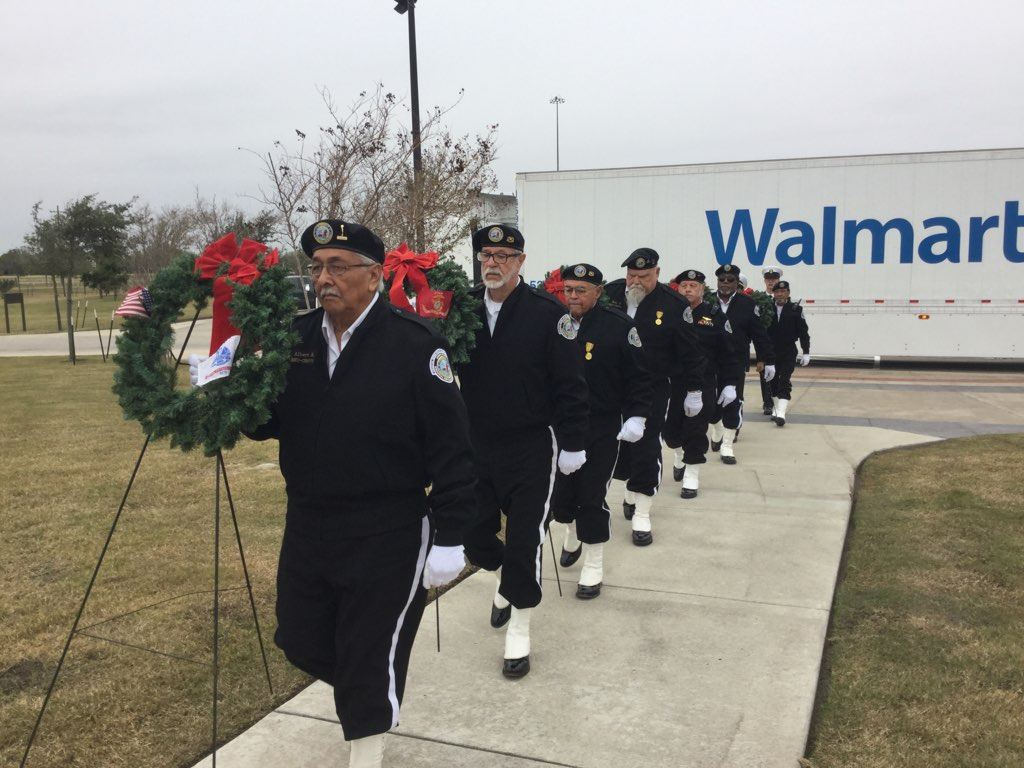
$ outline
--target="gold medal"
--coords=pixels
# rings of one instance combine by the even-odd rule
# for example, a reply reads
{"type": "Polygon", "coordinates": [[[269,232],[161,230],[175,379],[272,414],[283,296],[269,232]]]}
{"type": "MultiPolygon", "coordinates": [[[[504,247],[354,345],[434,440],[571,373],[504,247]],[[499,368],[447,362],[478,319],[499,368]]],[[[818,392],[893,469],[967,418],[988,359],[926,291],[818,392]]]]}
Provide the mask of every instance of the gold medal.
{"type": "Polygon", "coordinates": [[[656,313],[655,325],[659,325],[659,327],[662,323],[662,317],[664,313],[660,310],[659,309],[656,313]]]}
{"type": "Polygon", "coordinates": [[[588,341],[585,345],[585,360],[591,360],[593,356],[592,355],[592,351],[594,347],[594,343],[588,341]]]}

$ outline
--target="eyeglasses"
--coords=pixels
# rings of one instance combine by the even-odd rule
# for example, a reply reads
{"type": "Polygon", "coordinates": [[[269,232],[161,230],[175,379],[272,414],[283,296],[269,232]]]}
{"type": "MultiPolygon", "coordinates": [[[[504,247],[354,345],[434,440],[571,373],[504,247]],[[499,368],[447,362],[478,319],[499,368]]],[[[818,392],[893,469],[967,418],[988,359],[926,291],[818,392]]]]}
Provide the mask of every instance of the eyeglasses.
{"type": "Polygon", "coordinates": [[[331,262],[325,265],[317,263],[311,264],[309,270],[311,275],[314,279],[318,278],[326,270],[331,277],[342,277],[350,270],[363,267],[368,267],[377,266],[374,264],[347,264],[340,262],[331,262]]]}
{"type": "Polygon", "coordinates": [[[483,263],[490,259],[500,265],[506,264],[509,259],[523,255],[519,252],[511,254],[499,254],[480,252],[476,254],[477,261],[483,263]]]}
{"type": "Polygon", "coordinates": [[[718,278],[719,282],[734,283],[738,282],[737,278],[733,276],[727,275],[723,275],[718,278]]]}
{"type": "Polygon", "coordinates": [[[567,286],[563,288],[565,295],[585,295],[590,292],[591,289],[588,287],[571,287],[567,286]]]}

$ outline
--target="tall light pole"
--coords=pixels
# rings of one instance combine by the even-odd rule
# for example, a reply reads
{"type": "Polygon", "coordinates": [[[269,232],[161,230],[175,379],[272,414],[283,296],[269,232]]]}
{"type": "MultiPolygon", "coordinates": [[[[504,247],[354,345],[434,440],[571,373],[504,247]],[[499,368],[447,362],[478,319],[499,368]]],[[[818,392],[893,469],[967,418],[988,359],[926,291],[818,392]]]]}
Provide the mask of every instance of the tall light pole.
{"type": "Polygon", "coordinates": [[[424,236],[420,202],[420,184],[422,167],[418,88],[415,27],[415,12],[416,0],[396,0],[394,11],[400,14],[407,14],[408,24],[411,93],[413,170],[413,214],[415,230],[415,240],[414,249],[418,250],[424,247],[424,236]]]}
{"type": "Polygon", "coordinates": [[[565,103],[565,99],[557,95],[548,102],[555,105],[556,109],[556,171],[560,169],[560,149],[559,145],[560,141],[559,132],[559,105],[565,103]]]}

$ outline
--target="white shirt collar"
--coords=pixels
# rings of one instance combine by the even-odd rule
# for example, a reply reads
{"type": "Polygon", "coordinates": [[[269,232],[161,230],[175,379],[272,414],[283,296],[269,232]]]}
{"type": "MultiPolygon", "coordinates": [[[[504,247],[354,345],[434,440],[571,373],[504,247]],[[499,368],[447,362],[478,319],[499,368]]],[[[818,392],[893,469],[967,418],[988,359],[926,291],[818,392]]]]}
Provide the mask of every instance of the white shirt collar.
{"type": "Polygon", "coordinates": [[[354,332],[362,323],[379,298],[379,293],[375,292],[370,302],[364,310],[342,335],[339,343],[338,338],[335,332],[329,316],[325,309],[322,321],[322,331],[328,347],[327,363],[329,376],[332,376],[338,359],[354,332]]]}
{"type": "MultiPolygon", "coordinates": [[[[485,288],[484,295],[484,302],[489,331],[493,336],[497,318],[503,304],[503,302],[498,302],[493,300],[490,295],[489,290],[485,288]]],[[[522,280],[521,276],[517,276],[516,288],[522,280]]]]}

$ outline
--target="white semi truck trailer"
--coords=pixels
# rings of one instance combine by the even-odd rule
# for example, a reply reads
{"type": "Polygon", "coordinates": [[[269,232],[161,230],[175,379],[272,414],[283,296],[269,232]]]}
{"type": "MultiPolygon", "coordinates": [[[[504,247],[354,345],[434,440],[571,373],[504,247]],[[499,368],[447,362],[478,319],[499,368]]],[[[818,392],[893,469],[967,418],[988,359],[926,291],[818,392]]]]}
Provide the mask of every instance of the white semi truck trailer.
{"type": "Polygon", "coordinates": [[[664,282],[685,268],[698,268],[711,275],[719,264],[738,264],[752,286],[763,289],[761,268],[778,264],[807,312],[815,357],[1024,360],[1024,148],[974,151],[839,157],[528,173],[517,174],[519,223],[527,241],[526,279],[538,283],[550,267],[583,260],[599,266],[609,280],[622,275],[621,261],[636,247],[647,246],[659,251],[664,282]]]}

